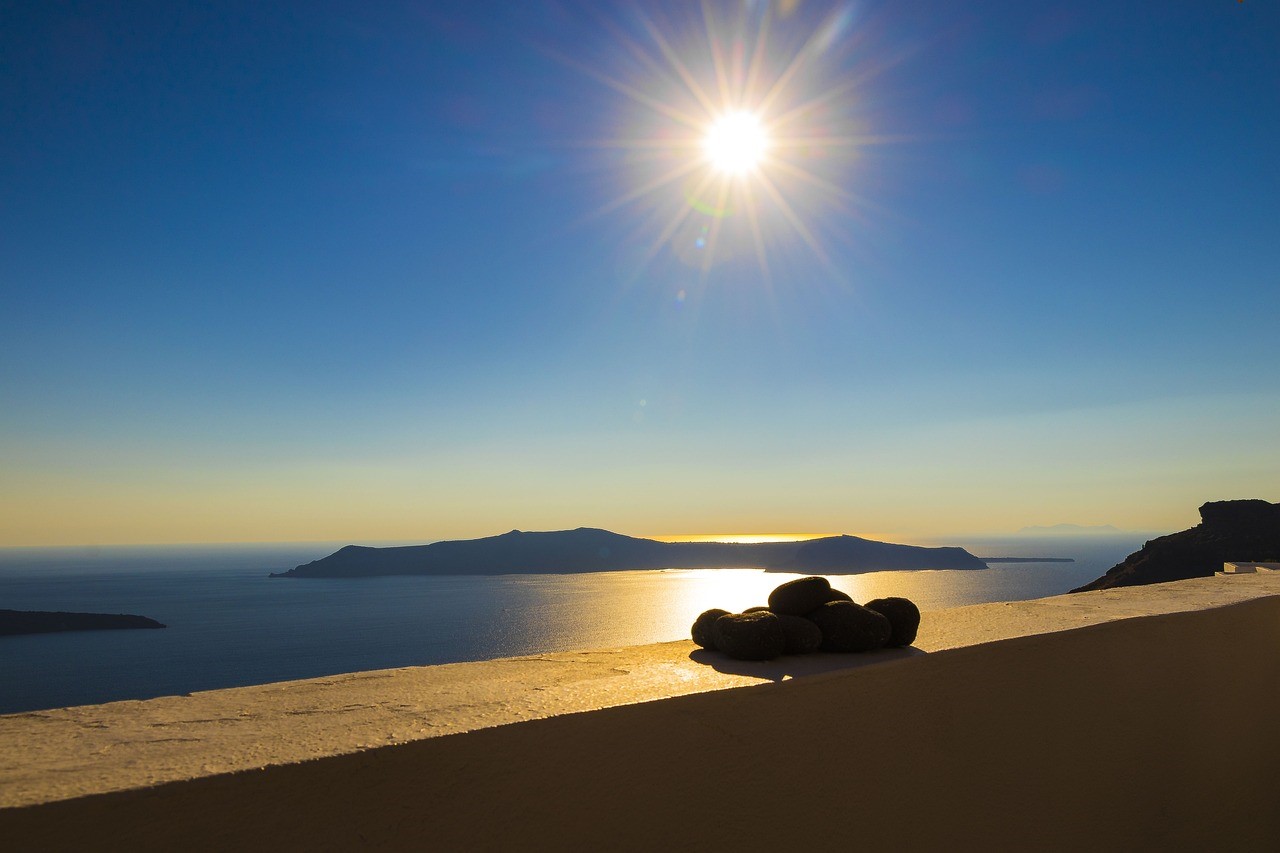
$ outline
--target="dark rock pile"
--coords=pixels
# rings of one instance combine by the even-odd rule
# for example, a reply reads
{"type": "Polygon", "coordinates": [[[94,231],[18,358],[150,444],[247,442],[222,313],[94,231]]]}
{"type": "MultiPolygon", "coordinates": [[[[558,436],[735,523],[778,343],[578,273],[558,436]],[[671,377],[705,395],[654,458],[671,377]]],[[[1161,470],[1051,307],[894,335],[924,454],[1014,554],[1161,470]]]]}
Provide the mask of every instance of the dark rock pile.
{"type": "Polygon", "coordinates": [[[770,594],[768,606],[756,606],[736,615],[721,609],[709,609],[697,617],[691,631],[693,641],[700,646],[741,660],[768,660],[783,654],[806,654],[820,650],[834,652],[863,652],[889,646],[908,646],[914,641],[920,621],[920,610],[909,599],[893,597],[877,599],[864,605],[857,604],[846,593],[832,588],[827,578],[815,576],[802,578],[782,584],[770,594]]]}

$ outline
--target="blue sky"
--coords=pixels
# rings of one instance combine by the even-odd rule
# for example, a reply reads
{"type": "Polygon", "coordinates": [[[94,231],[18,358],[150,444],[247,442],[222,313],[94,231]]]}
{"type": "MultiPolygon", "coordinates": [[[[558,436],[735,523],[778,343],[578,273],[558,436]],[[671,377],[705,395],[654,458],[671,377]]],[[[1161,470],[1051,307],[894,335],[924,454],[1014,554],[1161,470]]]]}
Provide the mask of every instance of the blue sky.
{"type": "MultiPolygon", "coordinates": [[[[661,3],[261,3],[5,4],[0,14],[0,544],[441,538],[593,524],[632,533],[839,531],[907,540],[1067,521],[1151,530],[1187,527],[1204,499],[1280,496],[1280,381],[1274,336],[1280,298],[1280,5],[1266,2],[802,2],[661,3]],[[716,101],[715,54],[751,53],[767,24],[760,75],[768,83],[797,63],[763,120],[809,104],[779,135],[805,139],[760,168],[785,205],[747,175],[727,216],[712,216],[689,176],[638,193],[671,165],[698,164],[697,129],[670,117],[701,114],[677,67],[716,101]]],[[[763,87],[733,105],[752,109],[763,87]]]]}

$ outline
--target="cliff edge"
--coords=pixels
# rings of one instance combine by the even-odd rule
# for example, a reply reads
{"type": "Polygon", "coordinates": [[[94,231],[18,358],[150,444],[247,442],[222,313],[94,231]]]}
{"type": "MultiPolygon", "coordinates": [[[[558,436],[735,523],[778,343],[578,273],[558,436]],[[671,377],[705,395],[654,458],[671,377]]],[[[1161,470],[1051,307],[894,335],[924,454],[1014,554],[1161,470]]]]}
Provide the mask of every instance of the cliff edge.
{"type": "Polygon", "coordinates": [[[1130,555],[1097,580],[1071,591],[1080,592],[1212,576],[1226,561],[1280,562],[1280,505],[1261,500],[1231,500],[1205,503],[1199,509],[1202,522],[1193,528],[1148,541],[1141,550],[1130,555]]]}

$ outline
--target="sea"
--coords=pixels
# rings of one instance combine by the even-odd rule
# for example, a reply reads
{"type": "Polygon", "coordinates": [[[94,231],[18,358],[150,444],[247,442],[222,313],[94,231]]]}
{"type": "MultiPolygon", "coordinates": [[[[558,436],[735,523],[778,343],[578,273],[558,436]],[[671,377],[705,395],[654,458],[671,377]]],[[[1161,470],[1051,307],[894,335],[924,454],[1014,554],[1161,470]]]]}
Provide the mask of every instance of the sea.
{"type": "MultiPolygon", "coordinates": [[[[0,637],[0,714],[161,696],[369,670],[652,643],[686,638],[694,617],[713,606],[735,611],[765,602],[771,588],[797,575],[746,569],[623,571],[573,574],[305,579],[267,576],[332,553],[342,542],[235,545],[0,549],[0,609],[127,613],[152,617],[168,626],[162,630],[115,630],[0,637]]],[[[1064,593],[1095,578],[1141,546],[1146,535],[1013,537],[917,543],[961,545],[981,557],[1071,558],[1075,562],[1004,562],[979,570],[913,570],[830,576],[834,586],[860,601],[891,595],[910,597],[925,611],[980,603],[1029,599],[1064,593]]]]}

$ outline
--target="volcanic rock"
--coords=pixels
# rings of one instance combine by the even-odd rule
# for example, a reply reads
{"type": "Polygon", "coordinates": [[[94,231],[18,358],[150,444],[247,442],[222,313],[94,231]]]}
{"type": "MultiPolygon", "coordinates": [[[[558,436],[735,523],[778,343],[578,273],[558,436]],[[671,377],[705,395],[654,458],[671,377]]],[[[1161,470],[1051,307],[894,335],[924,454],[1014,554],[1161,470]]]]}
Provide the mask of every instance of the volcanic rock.
{"type": "Polygon", "coordinates": [[[816,624],[822,633],[821,650],[836,652],[857,652],[874,650],[883,647],[891,635],[891,627],[887,618],[877,612],[846,601],[832,601],[821,605],[808,614],[806,618],[816,624]]]}
{"type": "Polygon", "coordinates": [[[770,610],[777,614],[804,616],[831,599],[832,590],[829,582],[825,577],[813,576],[801,578],[781,584],[770,593],[768,606],[770,610]]]}
{"type": "Polygon", "coordinates": [[[1271,562],[1280,561],[1280,505],[1261,500],[1234,500],[1204,503],[1199,509],[1203,523],[1189,529],[1148,541],[1141,550],[1132,554],[1101,577],[1071,592],[1078,592],[1212,576],[1228,561],[1271,562]]]}
{"type": "Polygon", "coordinates": [[[823,636],[821,631],[815,623],[803,617],[787,615],[783,614],[776,617],[779,621],[783,630],[785,642],[784,654],[808,654],[817,651],[821,646],[823,636]]]}
{"type": "Polygon", "coordinates": [[[728,615],[728,611],[722,609],[714,608],[705,611],[697,617],[691,628],[691,637],[696,644],[704,648],[715,650],[714,627],[716,621],[720,616],[728,615]]]}
{"type": "Polygon", "coordinates": [[[769,660],[782,653],[786,645],[785,635],[779,617],[769,612],[750,613],[721,615],[714,623],[713,635],[716,648],[731,657],[743,660],[769,660]]]}
{"type": "Polygon", "coordinates": [[[888,619],[891,629],[891,635],[886,645],[897,647],[910,645],[916,637],[921,617],[918,607],[909,599],[898,597],[887,597],[868,602],[864,607],[879,613],[888,619]]]}

